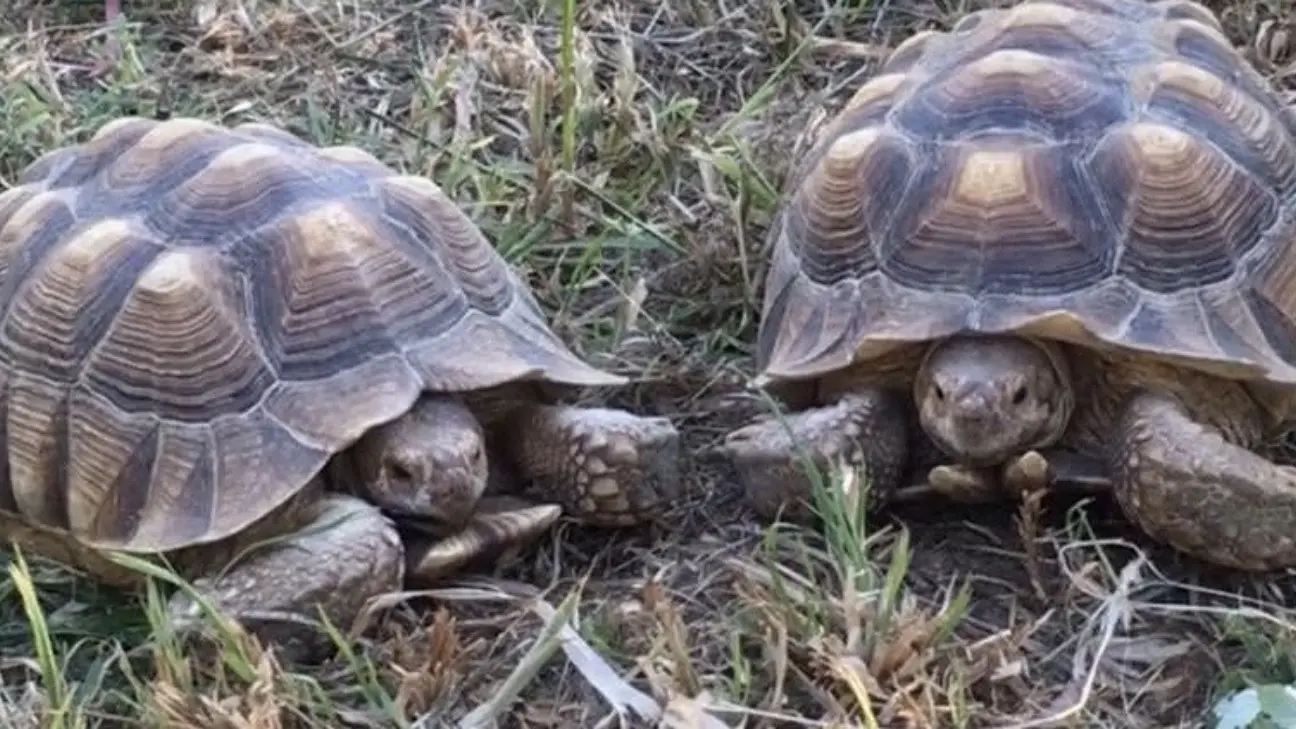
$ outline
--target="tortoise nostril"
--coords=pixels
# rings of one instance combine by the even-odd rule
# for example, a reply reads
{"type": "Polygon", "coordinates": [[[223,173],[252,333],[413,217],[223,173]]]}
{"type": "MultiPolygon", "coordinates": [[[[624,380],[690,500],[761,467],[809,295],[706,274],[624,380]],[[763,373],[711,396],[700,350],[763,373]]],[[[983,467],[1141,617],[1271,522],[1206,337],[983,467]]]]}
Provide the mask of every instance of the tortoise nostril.
{"type": "Polygon", "coordinates": [[[982,417],[988,412],[991,400],[983,390],[971,390],[956,398],[955,404],[965,417],[971,418],[982,417]]]}

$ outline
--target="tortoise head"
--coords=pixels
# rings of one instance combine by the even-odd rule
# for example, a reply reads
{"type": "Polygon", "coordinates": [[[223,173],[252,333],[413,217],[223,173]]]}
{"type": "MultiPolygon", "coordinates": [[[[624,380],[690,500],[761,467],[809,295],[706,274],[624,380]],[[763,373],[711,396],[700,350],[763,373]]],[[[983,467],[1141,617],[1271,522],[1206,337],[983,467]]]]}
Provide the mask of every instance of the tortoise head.
{"type": "Polygon", "coordinates": [[[367,498],[388,513],[425,519],[437,525],[453,529],[466,525],[486,487],[489,475],[485,438],[481,425],[468,407],[456,399],[425,394],[402,417],[369,430],[355,446],[354,462],[360,482],[355,487],[367,498]]]}
{"type": "Polygon", "coordinates": [[[936,343],[929,349],[916,375],[914,395],[922,428],[942,450],[958,462],[970,465],[991,465],[1034,448],[1041,448],[1056,442],[1062,435],[1074,406],[1072,385],[1064,356],[1055,345],[1013,336],[956,336],[936,343]]]}

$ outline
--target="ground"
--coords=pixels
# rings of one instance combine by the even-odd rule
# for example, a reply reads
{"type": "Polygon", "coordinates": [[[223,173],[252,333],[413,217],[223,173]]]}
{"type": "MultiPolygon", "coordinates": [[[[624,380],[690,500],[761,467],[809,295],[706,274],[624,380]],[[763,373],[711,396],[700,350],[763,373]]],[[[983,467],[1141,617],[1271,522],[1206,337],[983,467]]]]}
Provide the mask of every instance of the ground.
{"type": "MultiPolygon", "coordinates": [[[[956,510],[923,504],[861,523],[837,496],[822,532],[764,526],[745,510],[731,473],[705,450],[763,406],[744,392],[759,305],[764,239],[799,134],[842,103],[885,51],[919,28],[945,28],[972,5],[917,0],[875,5],[852,2],[598,0],[580,3],[267,0],[125,0],[126,25],[104,28],[101,3],[85,0],[18,0],[0,23],[0,187],[44,149],[83,138],[115,115],[194,115],[225,122],[268,120],[320,144],[356,144],[403,170],[430,176],[459,200],[507,258],[525,272],[561,334],[592,361],[645,378],[614,402],[676,419],[690,449],[688,496],[658,525],[613,535],[564,524],[537,548],[429,592],[392,597],[359,626],[340,626],[338,654],[321,664],[293,665],[238,633],[221,642],[219,658],[183,656],[157,612],[163,582],[142,594],[116,593],[35,558],[12,558],[0,587],[0,723],[7,727],[189,727],[426,726],[582,727],[626,725],[693,727],[1208,726],[1212,703],[1239,686],[1296,681],[1290,578],[1227,575],[1189,562],[1132,531],[1111,504],[1098,500],[956,510]]],[[[1229,31],[1257,65],[1286,88],[1296,88],[1290,0],[1241,0],[1221,10],[1229,31]]]]}

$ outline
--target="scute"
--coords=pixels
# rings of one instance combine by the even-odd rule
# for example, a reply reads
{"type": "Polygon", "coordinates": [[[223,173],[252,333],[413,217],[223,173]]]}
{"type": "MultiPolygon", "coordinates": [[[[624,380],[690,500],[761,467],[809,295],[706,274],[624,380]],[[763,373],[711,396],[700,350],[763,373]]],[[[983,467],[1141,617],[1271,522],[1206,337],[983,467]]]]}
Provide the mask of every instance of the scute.
{"type": "MultiPolygon", "coordinates": [[[[904,43],[830,123],[798,166],[791,193],[772,230],[773,250],[757,352],[760,384],[816,377],[912,344],[959,333],[1021,332],[1092,347],[1123,348],[1273,389],[1296,384],[1296,128],[1281,98],[1224,38],[1218,20],[1205,7],[1189,0],[1028,0],[1013,7],[969,13],[947,32],[927,32],[904,43]],[[857,150],[849,165],[841,151],[857,150]]],[[[1270,403],[1278,415],[1294,397],[1285,396],[1270,403]]]]}
{"type": "MultiPolygon", "coordinates": [[[[164,420],[185,423],[203,423],[218,415],[249,412],[275,384],[275,372],[269,367],[247,319],[244,285],[240,273],[216,249],[187,247],[166,249],[138,274],[131,287],[121,286],[115,274],[110,281],[122,298],[102,302],[105,314],[112,317],[105,333],[91,343],[76,380],[123,412],[151,414],[164,420]]],[[[29,291],[24,297],[38,315],[53,313],[45,298],[29,291]]],[[[98,316],[97,310],[88,310],[81,317],[98,316]]]]}
{"type": "Polygon", "coordinates": [[[1203,69],[1178,60],[1172,60],[1145,67],[1136,82],[1136,98],[1146,105],[1146,117],[1183,130],[1191,130],[1193,136],[1218,148],[1229,160],[1263,185],[1284,196],[1293,189],[1296,178],[1296,151],[1290,131],[1284,127],[1281,117],[1259,99],[1203,69]]]}
{"type": "Polygon", "coordinates": [[[1140,122],[1113,130],[1097,147],[1091,167],[1096,178],[1106,182],[1097,188],[1105,208],[1121,224],[1124,242],[1115,271],[1151,293],[1166,294],[1229,280],[1242,262],[1277,220],[1279,206],[1272,187],[1266,187],[1202,139],[1172,126],[1148,122],[1140,122]]]}
{"type": "Polygon", "coordinates": [[[85,143],[47,153],[25,171],[19,186],[0,195],[0,424],[9,451],[0,464],[0,506],[44,526],[65,529],[94,547],[159,552],[219,539],[237,532],[286,501],[336,453],[372,427],[403,414],[423,390],[483,388],[526,377],[577,385],[617,384],[624,380],[585,364],[550,330],[531,292],[454,203],[431,181],[399,175],[367,153],[351,147],[317,148],[272,125],[249,124],[228,128],[189,118],[159,122],[134,118],[112,121],[85,143]]]}
{"type": "Polygon", "coordinates": [[[865,274],[877,267],[876,242],[885,230],[890,215],[901,199],[913,171],[914,161],[902,138],[876,126],[839,137],[827,150],[812,173],[812,182],[819,195],[798,197],[788,212],[787,225],[801,259],[804,274],[817,283],[830,285],[848,277],[865,274]],[[872,192],[863,194],[864,187],[872,192]]]}
{"type": "Polygon", "coordinates": [[[1091,63],[1018,49],[995,50],[935,78],[919,89],[895,112],[895,123],[914,137],[934,141],[965,139],[980,133],[1006,129],[1037,135],[1042,139],[1065,139],[1104,128],[1125,116],[1126,112],[1122,89],[1095,75],[1091,63]]]}
{"type": "Polygon", "coordinates": [[[1107,220],[1101,216],[1079,214],[1093,206],[1092,196],[1071,146],[1037,144],[1028,137],[1008,137],[973,146],[943,148],[896,208],[893,223],[879,246],[881,269],[898,285],[923,290],[941,290],[976,295],[999,293],[1060,293],[1096,283],[1106,274],[1113,253],[1107,245],[1115,233],[1107,220]]]}

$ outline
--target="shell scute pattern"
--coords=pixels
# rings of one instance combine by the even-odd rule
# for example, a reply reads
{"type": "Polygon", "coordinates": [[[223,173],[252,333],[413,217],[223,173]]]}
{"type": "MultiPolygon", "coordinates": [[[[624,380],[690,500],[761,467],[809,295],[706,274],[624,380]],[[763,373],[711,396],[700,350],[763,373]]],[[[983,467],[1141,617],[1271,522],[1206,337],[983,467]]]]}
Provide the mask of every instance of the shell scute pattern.
{"type": "Polygon", "coordinates": [[[372,427],[402,414],[425,388],[480,388],[519,378],[544,378],[574,384],[611,384],[622,380],[581,363],[548,329],[530,293],[455,205],[431,182],[402,177],[367,153],[349,147],[317,148],[273,127],[255,124],[226,128],[199,121],[126,119],[108,124],[88,142],[51,153],[33,163],[19,186],[0,196],[0,432],[9,444],[7,459],[0,459],[0,505],[99,547],[159,551],[220,539],[247,526],[292,496],[334,454],[372,427]]]}
{"type": "MultiPolygon", "coordinates": [[[[175,248],[165,250],[128,286],[122,286],[125,301],[106,310],[115,313],[106,333],[94,343],[78,385],[111,402],[115,408],[132,413],[149,413],[166,421],[205,423],[215,412],[245,413],[255,407],[275,383],[276,374],[268,362],[248,320],[243,278],[217,248],[175,248]]],[[[27,295],[43,311],[46,298],[32,293],[27,295]]],[[[31,326],[43,332],[42,317],[31,320],[31,326]]]]}
{"type": "Polygon", "coordinates": [[[1254,103],[1274,116],[1289,136],[1296,136],[1296,113],[1272,91],[1272,87],[1260,73],[1236,53],[1218,22],[1206,23],[1196,19],[1183,19],[1164,26],[1165,43],[1182,59],[1217,76],[1248,96],[1254,103]]]}
{"type": "Polygon", "coordinates": [[[903,74],[910,71],[914,65],[921,61],[930,50],[933,44],[939,44],[947,35],[936,30],[926,29],[915,33],[895,47],[873,80],[886,76],[894,76],[899,79],[904,78],[903,74]]]}
{"type": "Polygon", "coordinates": [[[422,178],[387,179],[378,185],[380,203],[388,219],[409,231],[405,234],[415,240],[436,237],[444,242],[438,250],[442,260],[433,262],[426,249],[421,250],[427,265],[442,265],[458,282],[466,305],[489,315],[501,315],[512,302],[519,282],[511,276],[500,277],[491,257],[487,255],[491,250],[480,232],[462,216],[447,214],[452,208],[442,192],[431,182],[422,178]]]}
{"type": "Polygon", "coordinates": [[[1124,118],[1128,114],[1123,89],[1094,73],[1099,70],[1091,63],[1019,49],[997,49],[933,78],[894,112],[894,123],[913,138],[938,141],[970,139],[981,133],[1009,129],[1051,140],[1063,140],[1093,133],[1124,118]]]}
{"type": "Polygon", "coordinates": [[[892,224],[878,246],[889,277],[902,284],[986,294],[1063,290],[1094,283],[1106,275],[1113,252],[1102,243],[1115,235],[1111,224],[1098,210],[1087,207],[1088,186],[1072,145],[1039,144],[1030,137],[1007,137],[970,146],[942,148],[911,189],[911,193],[896,209],[892,224]],[[928,195],[913,195],[914,190],[928,191],[928,195]],[[922,241],[920,246],[905,241],[922,241]]]}
{"type": "MultiPolygon", "coordinates": [[[[257,331],[267,360],[284,383],[319,379],[339,371],[348,371],[376,357],[401,353],[392,328],[400,319],[420,315],[405,302],[393,310],[387,307],[409,291],[435,290],[436,285],[402,249],[392,245],[390,226],[370,210],[349,204],[345,199],[321,204],[299,214],[280,219],[240,243],[240,254],[252,276],[248,287],[258,294],[251,299],[257,331]]],[[[434,302],[428,314],[462,315],[462,311],[448,312],[434,302]]],[[[455,319],[448,318],[433,320],[442,329],[455,319]]]]}
{"type": "Polygon", "coordinates": [[[48,249],[37,275],[12,298],[5,318],[0,323],[0,340],[5,364],[18,372],[20,377],[35,376],[60,386],[69,386],[79,381],[85,373],[96,368],[90,357],[112,359],[123,354],[127,359],[144,353],[103,351],[95,353],[96,344],[104,338],[130,297],[135,278],[146,272],[164,248],[120,219],[110,219],[86,227],[48,249]]]}
{"type": "Polygon", "coordinates": [[[797,173],[796,186],[778,222],[758,354],[763,382],[818,376],[911,343],[968,331],[1032,333],[1090,346],[1121,347],[1167,358],[1225,376],[1296,384],[1296,360],[1290,351],[1296,313],[1296,225],[1296,137],[1280,97],[1228,44],[1215,17],[1201,4],[1176,0],[1148,4],[1121,0],[1052,0],[972,13],[947,32],[923,34],[903,44],[823,132],[797,173]]]}
{"type": "Polygon", "coordinates": [[[74,161],[67,170],[76,174],[64,174],[46,181],[47,189],[63,191],[79,220],[98,220],[116,216],[134,219],[151,211],[159,198],[172,193],[187,180],[204,172],[214,157],[229,149],[233,140],[222,133],[221,127],[194,120],[177,120],[176,124],[154,125],[137,138],[138,126],[122,126],[115,130],[134,138],[132,142],[118,141],[111,130],[96,135],[87,145],[95,147],[92,159],[74,161]]]}
{"type": "MultiPolygon", "coordinates": [[[[326,200],[362,201],[371,196],[369,177],[322,161],[301,152],[290,152],[277,145],[251,140],[207,154],[209,150],[194,151],[194,157],[205,161],[201,166],[189,159],[175,165],[175,172],[167,172],[168,181],[154,180],[138,193],[147,203],[134,199],[132,206],[146,205],[141,223],[161,239],[175,246],[224,246],[297,214],[307,214],[326,200]]],[[[212,146],[223,140],[213,140],[212,146]]]]}
{"type": "Polygon", "coordinates": [[[1140,122],[1112,131],[1096,150],[1090,166],[1094,178],[1103,182],[1094,188],[1098,202],[1120,225],[1118,239],[1123,240],[1116,273],[1131,280],[1147,291],[1170,294],[1187,288],[1223,282],[1236,273],[1236,263],[1264,240],[1264,232],[1275,224],[1279,208],[1271,189],[1198,137],[1163,124],[1140,122]]]}
{"type": "Polygon", "coordinates": [[[1260,184],[1281,194],[1293,188],[1293,175],[1296,171],[1296,157],[1292,150],[1292,136],[1277,114],[1259,99],[1206,70],[1180,60],[1169,60],[1145,68],[1136,79],[1132,93],[1142,101],[1145,119],[1159,121],[1180,130],[1191,130],[1195,137],[1208,142],[1260,184]]]}
{"type": "MultiPolygon", "coordinates": [[[[925,75],[940,77],[957,71],[971,63],[998,52],[1017,51],[1056,60],[1063,60],[1087,66],[1090,74],[1098,73],[1106,81],[1118,80],[1121,75],[1113,63],[1149,57],[1156,52],[1139,44],[1139,29],[1127,17],[1097,12],[1076,2],[1049,2],[1040,0],[1019,4],[1012,8],[982,10],[965,15],[947,32],[928,39],[921,64],[901,60],[910,68],[921,66],[925,75]]],[[[889,60],[885,67],[891,70],[889,60]]]]}
{"type": "Polygon", "coordinates": [[[854,271],[873,269],[877,264],[874,247],[857,245],[859,240],[870,238],[872,232],[884,227],[889,215],[902,200],[916,162],[904,139],[887,128],[871,127],[839,138],[812,171],[812,182],[819,194],[789,210],[786,224],[791,240],[798,243],[813,238],[814,248],[801,249],[803,269],[808,276],[826,286],[854,277],[854,271]],[[867,200],[858,194],[856,181],[862,177],[871,180],[871,196],[867,200]]]}
{"type": "Polygon", "coordinates": [[[85,183],[95,176],[118,155],[135,145],[146,134],[153,129],[154,123],[147,119],[126,118],[112,121],[100,128],[93,137],[77,147],[64,147],[45,153],[26,168],[18,179],[19,187],[38,185],[40,189],[54,189],[73,188],[85,183]]]}

